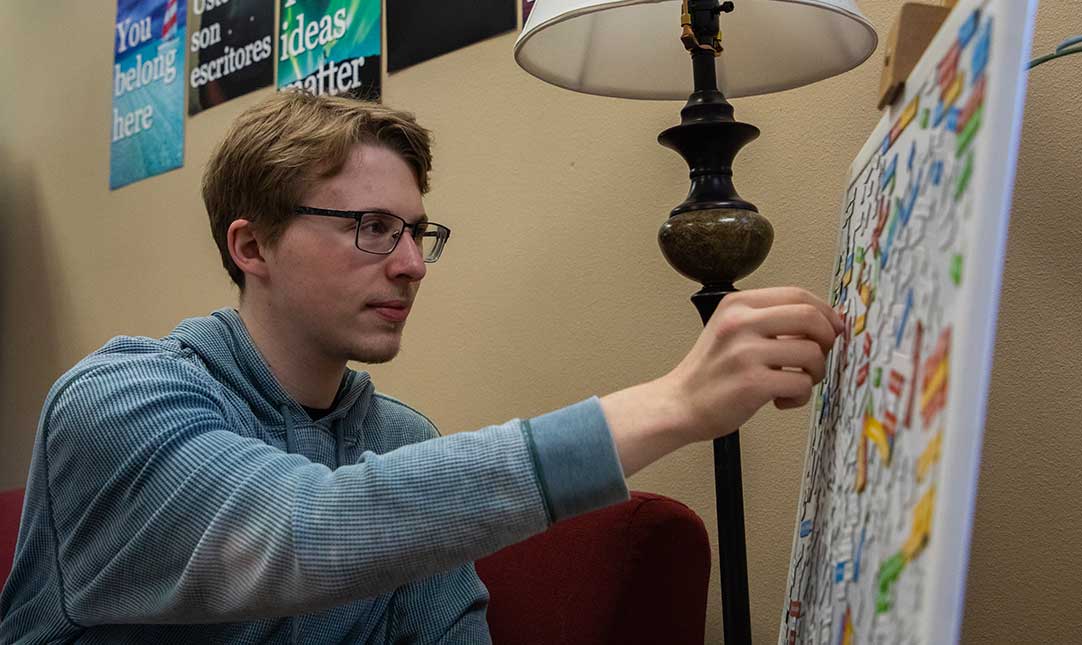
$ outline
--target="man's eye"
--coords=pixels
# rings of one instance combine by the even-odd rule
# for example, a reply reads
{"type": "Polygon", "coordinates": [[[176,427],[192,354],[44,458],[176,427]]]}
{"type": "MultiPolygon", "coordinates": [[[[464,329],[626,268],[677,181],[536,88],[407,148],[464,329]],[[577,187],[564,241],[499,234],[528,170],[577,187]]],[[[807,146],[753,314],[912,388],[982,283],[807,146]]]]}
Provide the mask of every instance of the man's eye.
{"type": "Polygon", "coordinates": [[[386,233],[387,228],[383,222],[376,220],[378,221],[365,221],[360,223],[360,231],[365,234],[374,235],[381,235],[386,233]]]}

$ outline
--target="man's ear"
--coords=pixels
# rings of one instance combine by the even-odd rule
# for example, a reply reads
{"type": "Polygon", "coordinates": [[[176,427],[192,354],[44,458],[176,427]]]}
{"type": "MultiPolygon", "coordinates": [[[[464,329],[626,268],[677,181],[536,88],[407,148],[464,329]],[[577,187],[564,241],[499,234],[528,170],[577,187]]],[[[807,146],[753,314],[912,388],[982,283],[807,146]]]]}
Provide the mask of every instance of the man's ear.
{"type": "Polygon", "coordinates": [[[248,275],[265,278],[269,275],[267,263],[264,253],[266,249],[262,236],[258,235],[250,221],[245,219],[236,219],[230,225],[227,231],[227,246],[233,261],[241,271],[248,275]]]}

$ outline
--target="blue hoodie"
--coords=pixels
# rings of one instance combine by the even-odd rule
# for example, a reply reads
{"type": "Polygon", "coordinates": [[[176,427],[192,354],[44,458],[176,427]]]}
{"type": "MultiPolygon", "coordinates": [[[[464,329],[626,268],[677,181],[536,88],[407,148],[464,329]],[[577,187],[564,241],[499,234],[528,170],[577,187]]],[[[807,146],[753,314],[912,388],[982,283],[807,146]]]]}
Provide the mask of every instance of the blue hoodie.
{"type": "Polygon", "coordinates": [[[316,422],[281,387],[258,352],[236,310],[222,309],[208,317],[187,319],[164,339],[118,336],[63,375],[48,393],[39,422],[13,570],[0,598],[0,642],[137,643],[487,643],[487,593],[471,561],[542,531],[555,521],[626,499],[627,489],[612,440],[596,397],[543,416],[441,437],[427,418],[399,401],[376,392],[367,373],[347,371],[334,409],[316,422]]]}

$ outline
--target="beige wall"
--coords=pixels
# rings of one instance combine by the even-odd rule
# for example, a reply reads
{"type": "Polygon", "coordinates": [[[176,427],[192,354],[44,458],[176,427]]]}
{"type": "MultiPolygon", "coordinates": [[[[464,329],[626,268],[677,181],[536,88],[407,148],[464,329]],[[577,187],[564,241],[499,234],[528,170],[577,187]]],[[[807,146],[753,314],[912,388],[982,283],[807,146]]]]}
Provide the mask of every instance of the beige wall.
{"type": "MultiPolygon", "coordinates": [[[[412,110],[436,133],[436,164],[428,211],[455,231],[443,260],[430,271],[398,362],[373,370],[378,386],[425,409],[447,433],[537,413],[658,375],[679,360],[701,326],[687,298],[697,288],[668,269],[655,244],[656,229],[687,189],[686,169],[678,157],[655,143],[656,133],[676,122],[679,102],[629,102],[580,95],[546,85],[518,70],[511,57],[512,35],[505,35],[386,78],[384,102],[412,110]]],[[[111,47],[114,2],[7,2],[0,28],[3,97],[0,112],[0,488],[23,484],[39,408],[53,379],[114,334],[165,335],[181,317],[203,314],[235,300],[210,238],[197,187],[209,151],[234,116],[268,89],[188,119],[185,168],[110,193],[108,185],[111,47]]],[[[967,642],[1064,642],[1075,639],[1078,607],[1074,558],[1081,549],[1079,418],[1082,344],[1080,233],[1082,122],[1082,56],[1040,66],[1031,79],[1006,269],[971,562],[964,637],[967,642]]],[[[829,284],[838,200],[848,163],[876,121],[877,57],[848,75],[795,91],[736,101],[737,117],[759,126],[765,134],[738,158],[736,184],[772,220],[777,236],[771,257],[743,287],[795,284],[823,293],[829,284]]],[[[742,431],[753,620],[758,642],[776,639],[807,425],[807,412],[762,412],[742,431]]],[[[710,448],[701,444],[679,451],[631,479],[633,487],[671,495],[693,506],[715,533],[710,448]]],[[[1046,0],[1039,16],[1035,52],[1048,52],[1064,37],[1082,32],[1078,0],[1046,0]]],[[[885,0],[865,0],[861,7],[884,35],[898,4],[885,0]]],[[[721,641],[719,596],[711,594],[708,642],[721,641]]]]}

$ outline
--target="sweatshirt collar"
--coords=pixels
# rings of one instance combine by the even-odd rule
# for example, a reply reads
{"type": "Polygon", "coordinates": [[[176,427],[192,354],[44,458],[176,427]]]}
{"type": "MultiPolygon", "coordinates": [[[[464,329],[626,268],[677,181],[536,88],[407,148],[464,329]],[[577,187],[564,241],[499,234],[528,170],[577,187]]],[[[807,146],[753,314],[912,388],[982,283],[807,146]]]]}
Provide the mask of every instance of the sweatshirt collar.
{"type": "MultiPolygon", "coordinates": [[[[176,328],[172,335],[195,351],[219,380],[233,388],[247,400],[255,413],[266,422],[282,422],[282,411],[287,409],[307,420],[307,415],[300,404],[296,402],[280,384],[256,346],[237,310],[233,308],[223,308],[213,312],[209,317],[187,319],[176,328]]],[[[367,372],[358,372],[347,368],[343,375],[342,390],[335,406],[320,422],[327,424],[366,410],[373,392],[370,376],[367,372]]]]}

